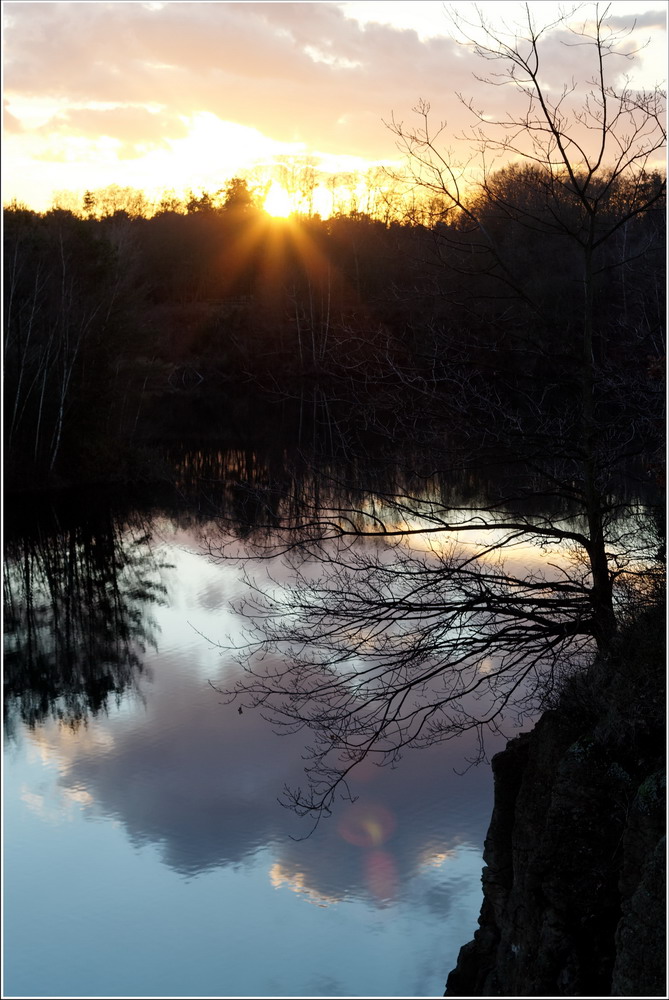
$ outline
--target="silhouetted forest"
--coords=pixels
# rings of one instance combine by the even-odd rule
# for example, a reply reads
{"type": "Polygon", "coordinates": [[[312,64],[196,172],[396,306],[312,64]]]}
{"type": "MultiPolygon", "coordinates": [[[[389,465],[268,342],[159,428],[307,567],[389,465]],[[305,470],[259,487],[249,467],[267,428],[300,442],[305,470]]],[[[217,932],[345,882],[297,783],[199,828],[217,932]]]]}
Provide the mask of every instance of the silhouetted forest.
{"type": "MultiPolygon", "coordinates": [[[[433,199],[428,218],[391,221],[360,214],[273,219],[257,206],[245,181],[233,179],[222,202],[205,195],[183,204],[166,201],[151,218],[130,207],[107,207],[89,191],[82,214],[56,208],[41,215],[15,204],[5,209],[5,467],[7,488],[150,479],[162,475],[153,447],[157,442],[219,436],[233,443],[280,431],[297,446],[311,444],[344,454],[409,445],[439,463],[445,447],[476,448],[479,463],[485,451],[492,400],[503,398],[512,423],[533,410],[557,416],[578,410],[585,293],[578,239],[581,206],[564,185],[557,194],[539,167],[527,164],[502,168],[458,211],[433,199]]],[[[624,423],[627,457],[637,454],[655,478],[661,437],[664,300],[664,178],[654,173],[632,180],[600,178],[597,225],[605,236],[594,248],[591,289],[594,300],[593,356],[598,367],[597,402],[606,424],[624,423]]],[[[550,448],[550,440],[537,440],[527,447],[550,448]]],[[[487,442],[499,457],[499,436],[487,442]]]]}

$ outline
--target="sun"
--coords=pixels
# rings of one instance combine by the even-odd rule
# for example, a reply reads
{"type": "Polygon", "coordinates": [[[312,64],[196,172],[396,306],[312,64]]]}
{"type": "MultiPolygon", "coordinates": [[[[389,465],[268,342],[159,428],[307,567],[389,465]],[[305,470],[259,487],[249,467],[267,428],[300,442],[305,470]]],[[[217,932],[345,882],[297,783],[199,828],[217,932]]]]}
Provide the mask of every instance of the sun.
{"type": "Polygon", "coordinates": [[[264,201],[264,208],[267,213],[274,217],[286,218],[292,213],[293,208],[289,194],[283,187],[275,182],[273,182],[264,201]]]}

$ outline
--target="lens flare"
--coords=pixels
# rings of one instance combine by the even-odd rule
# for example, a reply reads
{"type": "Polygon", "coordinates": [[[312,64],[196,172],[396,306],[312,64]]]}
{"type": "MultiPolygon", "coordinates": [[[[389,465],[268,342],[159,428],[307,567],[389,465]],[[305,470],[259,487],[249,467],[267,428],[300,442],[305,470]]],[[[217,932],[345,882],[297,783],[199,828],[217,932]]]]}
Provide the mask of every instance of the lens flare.
{"type": "Polygon", "coordinates": [[[396,828],[396,820],[392,813],[384,806],[370,803],[361,808],[353,807],[341,820],[338,827],[340,835],[349,843],[362,848],[377,848],[388,840],[396,828]]]}
{"type": "Polygon", "coordinates": [[[398,883],[398,876],[396,863],[392,855],[386,851],[374,849],[368,852],[364,860],[365,882],[369,893],[380,901],[391,901],[396,895],[398,883]]]}

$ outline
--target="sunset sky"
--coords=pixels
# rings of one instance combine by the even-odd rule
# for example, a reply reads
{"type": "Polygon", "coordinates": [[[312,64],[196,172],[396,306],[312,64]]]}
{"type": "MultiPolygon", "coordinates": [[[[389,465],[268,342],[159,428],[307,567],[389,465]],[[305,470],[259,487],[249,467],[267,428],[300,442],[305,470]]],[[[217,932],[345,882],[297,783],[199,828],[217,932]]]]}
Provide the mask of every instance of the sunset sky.
{"type": "MultiPolygon", "coordinates": [[[[235,174],[283,155],[314,156],[324,172],[363,170],[398,158],[394,137],[384,124],[393,116],[408,122],[418,98],[426,98],[454,136],[468,124],[455,92],[473,96],[486,112],[503,108],[508,91],[481,87],[472,74],[481,71],[480,61],[453,40],[446,6],[440,2],[391,2],[258,3],[250,2],[89,2],[4,2],[4,101],[3,202],[16,198],[41,211],[49,207],[57,190],[83,191],[113,184],[142,188],[152,196],[164,189],[218,190],[235,174]]],[[[617,60],[616,71],[629,73],[635,85],[663,85],[666,69],[666,3],[619,1],[610,4],[614,26],[635,26],[633,42],[648,45],[633,61],[617,60]]],[[[582,49],[563,45],[564,33],[547,41],[545,74],[556,86],[583,73],[582,49]]],[[[512,22],[523,16],[522,4],[497,2],[478,5],[498,24],[503,14],[512,22]]],[[[540,24],[549,19],[559,5],[537,1],[529,5],[540,24]]],[[[456,3],[457,12],[470,13],[472,4],[456,3]]]]}

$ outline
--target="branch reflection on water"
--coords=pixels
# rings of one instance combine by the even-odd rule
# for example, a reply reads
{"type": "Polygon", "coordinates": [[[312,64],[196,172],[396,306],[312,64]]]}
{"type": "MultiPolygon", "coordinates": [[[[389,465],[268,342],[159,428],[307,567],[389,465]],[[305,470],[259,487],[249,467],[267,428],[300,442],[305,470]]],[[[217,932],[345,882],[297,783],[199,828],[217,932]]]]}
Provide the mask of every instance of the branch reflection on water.
{"type": "Polygon", "coordinates": [[[506,719],[537,713],[559,690],[566,672],[583,669],[596,652],[605,657],[624,618],[655,599],[662,582],[654,504],[610,489],[597,498],[597,518],[593,517],[588,498],[561,467],[548,472],[537,485],[535,463],[516,461],[512,478],[478,483],[473,476],[402,474],[386,464],[375,478],[371,463],[357,480],[354,468],[304,467],[273,481],[270,468],[245,484],[251,521],[244,552],[229,539],[230,522],[222,515],[223,534],[209,533],[208,548],[213,558],[240,558],[248,566],[248,593],[237,606],[249,629],[238,653],[247,673],[240,682],[225,689],[230,699],[240,698],[242,706],[258,708],[278,731],[309,733],[305,788],[287,788],[285,802],[301,814],[321,818],[339,797],[350,798],[349,776],[366,759],[392,765],[407,747],[425,747],[476,731],[482,749],[486,732],[497,730],[506,719]],[[605,567],[594,564],[603,544],[605,567]],[[599,575],[606,578],[605,596],[598,584],[599,575]]]}
{"type": "MultiPolygon", "coordinates": [[[[335,660],[324,669],[332,682],[349,673],[341,693],[355,706],[365,679],[379,688],[379,672],[358,675],[388,637],[387,657],[400,650],[409,669],[413,650],[436,657],[450,578],[444,568],[452,541],[449,532],[412,536],[412,545],[398,545],[384,538],[360,539],[340,553],[322,538],[323,525],[400,523],[402,511],[388,497],[417,495],[418,480],[408,483],[393,466],[363,470],[353,463],[318,467],[286,453],[218,449],[182,451],[177,466],[178,489],[130,511],[112,513],[103,503],[14,526],[7,539],[6,612],[8,654],[6,668],[8,725],[34,727],[31,739],[58,755],[61,787],[70,797],[85,788],[87,807],[120,818],[134,841],[159,843],[167,866],[189,876],[214,867],[238,864],[270,843],[284,845],[274,856],[274,879],[321,904],[361,887],[376,900],[391,899],[420,859],[446,856],[460,844],[480,843],[488,816],[489,800],[479,796],[490,780],[486,769],[471,770],[465,783],[457,776],[481,750],[476,732],[464,732],[452,749],[436,746],[408,756],[395,774],[373,766],[372,755],[357,766],[352,787],[362,798],[355,806],[339,803],[336,818],[312,841],[294,843],[308,832],[293,814],[273,807],[278,793],[303,781],[305,729],[279,741],[258,710],[222,704],[206,681],[229,690],[244,679],[240,667],[205,640],[223,640],[228,629],[241,647],[240,623],[229,607],[244,589],[235,561],[205,560],[221,546],[256,570],[257,597],[294,605],[300,575],[332,574],[321,604],[313,603],[313,588],[297,594],[308,613],[359,612],[371,582],[386,599],[411,599],[402,589],[422,585],[421,615],[405,629],[402,604],[396,622],[386,614],[383,631],[363,634],[350,617],[341,623],[335,660]],[[107,710],[133,691],[146,697],[150,710],[126,714],[122,728],[107,710]],[[87,730],[105,750],[104,760],[66,727],[97,715],[87,730]],[[277,526],[291,520],[308,530],[283,534],[277,526]],[[336,877],[322,855],[338,858],[336,877]],[[152,668],[156,676],[150,688],[140,682],[152,668]],[[279,548],[287,558],[277,564],[270,558],[279,548]],[[423,613],[429,597],[433,619],[423,613]],[[420,818],[433,805],[437,816],[420,818]],[[422,646],[413,640],[423,627],[422,646]]],[[[421,516],[429,518],[459,508],[462,519],[475,517],[493,486],[471,476],[423,481],[421,516]]],[[[474,649],[479,633],[461,628],[458,637],[472,653],[480,691],[499,673],[500,658],[474,649]]],[[[532,593],[522,569],[545,574],[548,588],[553,570],[543,564],[544,548],[537,544],[531,551],[513,547],[515,579],[532,593]]],[[[264,659],[260,683],[274,674],[278,683],[286,658],[273,651],[264,659]]],[[[313,678],[324,675],[317,646],[304,647],[314,661],[313,678]]],[[[443,692],[436,680],[422,685],[426,699],[443,692]]],[[[544,517],[517,503],[515,517],[544,517]]],[[[501,747],[502,737],[493,735],[488,751],[501,747]]],[[[472,587],[485,582],[485,577],[472,573],[472,587]]],[[[280,628],[296,619],[274,618],[280,628]]],[[[518,595],[508,583],[511,606],[518,595]]],[[[505,533],[486,535],[503,543],[505,533]]]]}

